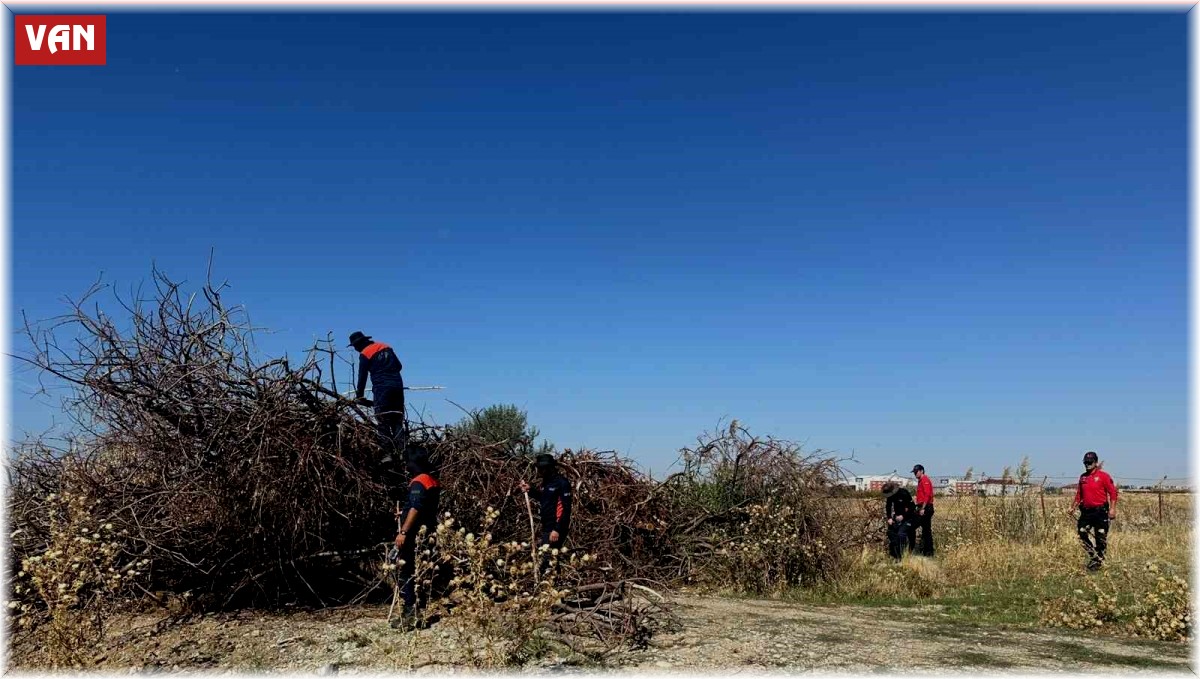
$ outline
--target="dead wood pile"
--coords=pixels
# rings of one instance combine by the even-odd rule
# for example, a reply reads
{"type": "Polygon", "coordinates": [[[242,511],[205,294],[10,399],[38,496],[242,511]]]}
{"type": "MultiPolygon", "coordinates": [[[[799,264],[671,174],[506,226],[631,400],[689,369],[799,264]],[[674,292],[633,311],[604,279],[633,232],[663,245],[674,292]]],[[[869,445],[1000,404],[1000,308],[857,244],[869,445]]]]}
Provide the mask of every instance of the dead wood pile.
{"type": "MultiPolygon", "coordinates": [[[[395,533],[392,506],[401,480],[384,468],[369,414],[337,392],[350,377],[332,339],[319,343],[298,360],[261,358],[253,343],[254,329],[243,310],[225,306],[220,286],[207,285],[196,295],[186,295],[178,284],[155,271],[152,294],[122,302],[124,319],[114,319],[95,302],[101,286],[85,294],[62,319],[26,325],[33,350],[23,358],[51,383],[69,386],[63,409],[75,419],[75,434],[66,442],[29,441],[9,469],[14,560],[46,548],[49,527],[44,519],[47,496],[67,488],[95,498],[95,515],[123,536],[129,562],[150,559],[147,591],[188,592],[205,606],[333,604],[362,598],[378,585],[378,547],[395,533]]],[[[658,483],[612,452],[565,451],[560,466],[577,488],[571,543],[602,563],[596,590],[609,597],[628,582],[714,581],[759,562],[736,556],[748,542],[765,540],[779,526],[755,520],[756,512],[786,512],[791,554],[777,575],[787,582],[819,577],[866,534],[857,523],[846,524],[828,493],[840,478],[836,460],[821,454],[805,456],[794,443],[754,437],[734,423],[683,451],[683,471],[658,483]]],[[[510,455],[502,442],[482,441],[450,428],[414,423],[412,445],[429,450],[442,468],[444,508],[467,525],[489,505],[501,510],[493,530],[497,540],[528,540],[528,515],[516,481],[535,478],[530,460],[510,455]]]]}

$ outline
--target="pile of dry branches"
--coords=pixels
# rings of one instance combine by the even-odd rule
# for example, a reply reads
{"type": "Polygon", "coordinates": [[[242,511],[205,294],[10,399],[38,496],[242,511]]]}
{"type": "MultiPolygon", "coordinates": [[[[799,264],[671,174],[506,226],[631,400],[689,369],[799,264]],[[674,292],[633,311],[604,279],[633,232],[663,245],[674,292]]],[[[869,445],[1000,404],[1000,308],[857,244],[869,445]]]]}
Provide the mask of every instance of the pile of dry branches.
{"type": "MultiPolygon", "coordinates": [[[[42,519],[49,495],[66,488],[95,499],[94,515],[122,536],[127,562],[149,559],[148,591],[186,592],[206,606],[329,604],[357,599],[378,583],[377,548],[395,532],[391,506],[404,480],[380,466],[381,453],[369,415],[338,393],[338,358],[332,338],[310,349],[300,361],[260,359],[252,341],[254,329],[243,311],[223,304],[220,286],[206,285],[199,295],[186,296],[178,285],[155,271],[152,294],[121,303],[127,316],[120,324],[96,305],[98,286],[72,305],[70,314],[51,322],[25,325],[34,350],[22,358],[47,376],[72,387],[64,405],[76,422],[75,436],[64,444],[28,443],[10,469],[10,517],[20,532],[13,542],[15,560],[45,548],[48,530],[42,519]]],[[[837,461],[823,454],[806,455],[790,442],[756,438],[734,423],[683,451],[683,471],[659,484],[611,452],[565,451],[559,466],[576,488],[571,543],[597,559],[596,582],[574,584],[601,593],[592,608],[613,611],[634,578],[643,583],[718,580],[732,570],[766,562],[779,554],[753,556],[740,548],[767,538],[798,552],[784,559],[781,571],[750,586],[751,590],[804,580],[836,566],[838,555],[861,538],[857,526],[842,526],[828,492],[839,477],[837,461]],[[765,511],[786,521],[757,520],[765,511]]],[[[529,540],[529,507],[516,482],[535,479],[531,460],[511,455],[506,446],[473,438],[455,429],[413,423],[412,446],[427,449],[441,466],[444,508],[467,521],[489,505],[500,511],[492,530],[497,540],[529,540]]],[[[578,619],[579,607],[560,611],[560,622],[578,619]]]]}
{"type": "Polygon", "coordinates": [[[245,601],[280,604],[302,594],[319,602],[337,594],[348,574],[337,568],[321,574],[318,554],[362,548],[365,538],[387,532],[386,495],[374,462],[379,456],[373,433],[356,405],[336,394],[332,343],[314,349],[296,364],[285,357],[260,363],[252,343],[252,328],[244,312],[223,305],[220,286],[205,286],[200,297],[183,295],[179,285],[155,271],[153,298],[120,302],[129,316],[124,327],[94,303],[99,285],[73,304],[70,315],[26,328],[35,351],[24,358],[46,375],[72,386],[64,406],[76,423],[74,438],[64,447],[40,442],[25,446],[14,470],[11,504],[13,522],[26,528],[15,551],[33,550],[44,535],[37,518],[48,494],[66,485],[98,500],[97,514],[124,532],[131,559],[152,559],[151,587],[167,591],[190,591],[223,606],[245,601]]]}

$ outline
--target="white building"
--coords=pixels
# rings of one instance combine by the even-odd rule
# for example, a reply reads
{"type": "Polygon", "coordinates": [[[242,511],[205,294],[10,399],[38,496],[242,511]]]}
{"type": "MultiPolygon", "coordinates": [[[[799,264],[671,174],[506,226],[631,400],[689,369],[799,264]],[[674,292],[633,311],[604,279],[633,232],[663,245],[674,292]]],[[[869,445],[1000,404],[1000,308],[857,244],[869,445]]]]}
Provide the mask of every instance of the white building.
{"type": "Polygon", "coordinates": [[[856,491],[869,491],[878,492],[884,484],[890,481],[897,483],[904,486],[910,486],[914,485],[914,479],[905,477],[894,474],[887,475],[857,475],[853,477],[853,486],[856,491]]]}
{"type": "Polygon", "coordinates": [[[956,478],[950,477],[930,477],[934,488],[935,495],[955,495],[957,491],[957,485],[960,481],[956,478]]]}
{"type": "Polygon", "coordinates": [[[1007,479],[987,478],[977,484],[978,492],[983,495],[988,496],[996,496],[1017,495],[1035,491],[1038,487],[1033,484],[1021,483],[1013,479],[1007,479]]]}

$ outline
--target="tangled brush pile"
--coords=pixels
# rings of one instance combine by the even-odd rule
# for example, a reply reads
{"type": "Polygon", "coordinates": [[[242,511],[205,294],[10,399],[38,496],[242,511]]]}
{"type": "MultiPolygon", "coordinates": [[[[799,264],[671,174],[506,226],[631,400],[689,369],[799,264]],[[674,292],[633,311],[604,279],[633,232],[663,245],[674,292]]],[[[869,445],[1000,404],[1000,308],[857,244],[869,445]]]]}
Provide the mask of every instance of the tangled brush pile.
{"type": "MultiPolygon", "coordinates": [[[[10,468],[10,517],[20,532],[13,538],[13,563],[47,552],[52,541],[50,496],[66,492],[87,499],[93,516],[122,537],[114,568],[139,562],[144,591],[186,594],[195,607],[325,605],[386,596],[374,558],[395,532],[392,508],[405,479],[378,462],[382,457],[369,414],[337,391],[339,358],[332,337],[307,351],[301,360],[259,358],[247,314],[222,302],[222,287],[210,284],[191,296],[156,270],[152,296],[121,302],[129,318],[119,323],[93,303],[103,287],[88,291],[63,318],[26,326],[33,350],[22,358],[45,376],[71,387],[64,409],[76,420],[75,434],[64,444],[29,441],[10,468]]],[[[871,537],[829,495],[841,476],[836,459],[787,441],[756,437],[734,422],[683,450],[682,471],[658,483],[612,452],[565,451],[559,467],[576,488],[571,543],[596,559],[584,585],[609,585],[631,579],[664,583],[692,581],[759,591],[818,579],[837,571],[842,553],[871,537]]],[[[528,508],[516,482],[533,478],[532,462],[501,442],[483,440],[455,428],[413,423],[411,446],[426,449],[441,466],[444,509],[459,517],[481,517],[480,507],[496,508],[488,529],[497,543],[529,541],[528,508]]],[[[480,524],[464,528],[481,534],[480,524]]]]}

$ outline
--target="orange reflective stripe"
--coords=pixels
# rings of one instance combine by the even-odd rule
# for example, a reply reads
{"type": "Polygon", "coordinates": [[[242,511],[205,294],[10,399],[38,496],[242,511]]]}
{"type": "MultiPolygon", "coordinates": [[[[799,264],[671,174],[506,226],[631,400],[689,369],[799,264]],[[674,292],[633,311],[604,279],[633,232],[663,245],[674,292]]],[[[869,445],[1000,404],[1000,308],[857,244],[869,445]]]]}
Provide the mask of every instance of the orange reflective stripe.
{"type": "Polygon", "coordinates": [[[563,504],[561,499],[557,500],[556,515],[556,520],[561,520],[563,512],[563,504]]]}
{"type": "Polygon", "coordinates": [[[421,474],[413,478],[413,482],[419,483],[427,490],[441,486],[438,481],[428,474],[421,474]]]}
{"type": "Polygon", "coordinates": [[[387,345],[380,342],[374,342],[363,349],[361,353],[369,360],[380,350],[391,348],[387,345]]]}

